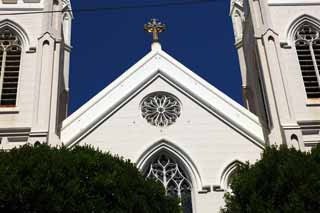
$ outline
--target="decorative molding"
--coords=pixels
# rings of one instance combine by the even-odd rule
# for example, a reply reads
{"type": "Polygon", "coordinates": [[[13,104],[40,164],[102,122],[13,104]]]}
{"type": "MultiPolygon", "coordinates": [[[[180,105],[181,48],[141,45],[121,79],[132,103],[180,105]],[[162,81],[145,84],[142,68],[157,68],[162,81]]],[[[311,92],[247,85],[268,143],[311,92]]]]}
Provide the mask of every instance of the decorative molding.
{"type": "Polygon", "coordinates": [[[22,43],[22,47],[25,51],[29,51],[31,48],[37,46],[33,44],[30,44],[30,40],[28,36],[28,34],[19,24],[12,21],[13,20],[6,19],[1,21],[0,22],[0,29],[7,27],[11,29],[16,32],[19,38],[21,39],[22,43]]]}
{"type": "MultiPolygon", "coordinates": [[[[156,158],[149,162],[148,169],[145,174],[146,178],[154,180],[162,184],[164,188],[167,195],[179,198],[181,200],[188,199],[187,203],[191,202],[191,195],[193,190],[193,186],[192,181],[188,176],[185,170],[180,163],[175,160],[174,157],[169,154],[164,152],[162,154],[161,152],[155,155],[156,158]]],[[[185,204],[180,201],[180,204],[185,208],[189,208],[185,204]]]]}
{"type": "Polygon", "coordinates": [[[243,0],[232,0],[231,2],[230,11],[230,15],[232,19],[232,22],[234,31],[235,43],[239,43],[243,39],[243,35],[246,18],[246,16],[245,12],[247,11],[243,0]]]}
{"type": "Polygon", "coordinates": [[[217,189],[227,191],[229,190],[230,177],[231,178],[235,171],[238,167],[239,165],[243,165],[243,163],[242,162],[238,160],[234,160],[225,167],[221,175],[220,184],[220,188],[217,189]]]}
{"type": "Polygon", "coordinates": [[[208,185],[203,185],[201,177],[199,171],[189,155],[179,147],[176,144],[172,143],[165,139],[162,139],[157,142],[154,143],[150,146],[145,148],[145,151],[141,154],[139,156],[136,161],[136,165],[139,170],[144,171],[149,168],[147,166],[155,155],[162,153],[167,153],[180,163],[180,164],[183,168],[187,174],[187,175],[191,180],[193,187],[193,189],[199,192],[204,190],[202,189],[208,185]]]}
{"type": "Polygon", "coordinates": [[[242,106],[224,94],[190,70],[174,59],[162,50],[153,50],[116,80],[67,118],[63,123],[61,136],[62,142],[68,146],[72,146],[78,142],[96,126],[105,119],[137,91],[143,87],[150,79],[161,77],[168,80],[179,88],[200,105],[205,108],[216,117],[222,120],[228,125],[249,139],[253,143],[262,149],[264,148],[265,144],[261,123],[257,117],[242,106]]]}
{"type": "Polygon", "coordinates": [[[320,1],[318,0],[269,0],[268,3],[268,5],[273,6],[291,6],[312,5],[320,5],[320,1]]]}
{"type": "Polygon", "coordinates": [[[231,17],[236,9],[237,9],[243,12],[243,8],[244,4],[243,5],[243,0],[231,0],[230,7],[230,15],[231,17]]]}
{"type": "Polygon", "coordinates": [[[29,135],[30,131],[31,131],[30,127],[15,127],[11,128],[0,128],[0,134],[1,138],[3,136],[14,136],[29,135]]]}
{"type": "Polygon", "coordinates": [[[223,190],[220,185],[213,185],[212,188],[213,191],[216,192],[225,192],[224,188],[223,190]]]}
{"type": "Polygon", "coordinates": [[[23,0],[24,3],[40,3],[41,0],[23,0]]]}
{"type": "Polygon", "coordinates": [[[18,107],[0,107],[0,114],[16,114],[20,112],[18,111],[20,111],[18,107]]]}
{"type": "Polygon", "coordinates": [[[234,44],[235,48],[238,49],[243,47],[243,39],[238,39],[234,44]]]}
{"type": "Polygon", "coordinates": [[[74,18],[72,10],[72,8],[70,0],[61,0],[62,2],[62,6],[63,10],[70,14],[72,20],[74,18]]]}
{"type": "Polygon", "coordinates": [[[231,6],[234,6],[236,4],[242,7],[243,7],[243,0],[231,0],[231,6]]]}
{"type": "Polygon", "coordinates": [[[2,3],[5,4],[17,4],[17,0],[2,0],[2,3]]]}
{"type": "Polygon", "coordinates": [[[30,137],[26,136],[20,136],[18,137],[8,137],[8,142],[11,143],[26,143],[28,142],[28,138],[30,137]]]}
{"type": "Polygon", "coordinates": [[[0,0],[0,6],[1,4],[0,10],[3,11],[34,11],[34,10],[38,11],[43,9],[43,0],[41,3],[41,0],[0,0]]]}
{"type": "Polygon", "coordinates": [[[62,2],[62,4],[63,8],[68,7],[72,6],[71,5],[70,0],[61,0],[62,2]]]}
{"type": "Polygon", "coordinates": [[[260,31],[261,35],[261,38],[265,36],[266,36],[270,37],[268,36],[278,37],[279,35],[274,29],[267,27],[269,28],[262,28],[261,33],[260,31]]]}
{"type": "Polygon", "coordinates": [[[303,14],[293,19],[287,27],[287,32],[285,36],[286,37],[281,37],[280,40],[281,47],[286,48],[291,48],[293,45],[294,47],[294,37],[296,33],[296,32],[301,25],[302,24],[306,22],[307,22],[315,26],[320,29],[320,20],[314,17],[307,14],[303,14]]]}
{"type": "Polygon", "coordinates": [[[211,186],[210,185],[206,185],[201,188],[203,189],[197,192],[200,194],[205,194],[210,192],[211,190],[211,186]]]}
{"type": "Polygon", "coordinates": [[[179,99],[175,96],[166,92],[155,92],[157,93],[152,93],[146,96],[142,101],[140,105],[141,109],[142,117],[147,120],[149,124],[159,127],[165,127],[171,125],[176,122],[176,120],[180,117],[181,111],[181,103],[179,99]]]}

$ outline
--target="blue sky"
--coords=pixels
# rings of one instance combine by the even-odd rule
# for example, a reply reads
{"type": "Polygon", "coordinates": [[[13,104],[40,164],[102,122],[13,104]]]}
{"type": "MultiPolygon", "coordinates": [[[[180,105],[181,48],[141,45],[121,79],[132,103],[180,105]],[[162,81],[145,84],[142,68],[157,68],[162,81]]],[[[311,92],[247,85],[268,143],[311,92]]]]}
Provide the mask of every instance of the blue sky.
{"type": "MultiPolygon", "coordinates": [[[[163,50],[236,101],[241,103],[241,80],[239,66],[235,48],[231,20],[229,16],[229,0],[217,0],[212,2],[195,5],[174,6],[155,8],[133,9],[87,13],[74,13],[75,19],[73,20],[71,66],[70,75],[70,102],[69,113],[73,112],[113,81],[150,51],[151,36],[145,33],[143,29],[144,24],[152,18],[157,18],[167,25],[167,31],[161,34],[161,42],[163,50]]],[[[162,0],[89,0],[74,0],[72,3],[73,9],[103,7],[123,5],[140,5],[146,3],[157,3],[181,1],[177,0],[166,1],[162,0]]]]}

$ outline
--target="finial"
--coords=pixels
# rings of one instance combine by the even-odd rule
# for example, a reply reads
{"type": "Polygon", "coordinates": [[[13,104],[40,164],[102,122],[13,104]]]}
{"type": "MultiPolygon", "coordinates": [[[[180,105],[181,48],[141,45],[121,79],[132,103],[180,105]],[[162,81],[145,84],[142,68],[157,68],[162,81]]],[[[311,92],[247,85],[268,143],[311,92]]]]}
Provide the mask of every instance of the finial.
{"type": "Polygon", "coordinates": [[[149,33],[152,33],[153,35],[153,43],[158,43],[159,41],[159,33],[164,32],[166,30],[166,26],[167,25],[163,24],[156,19],[151,19],[151,21],[144,25],[144,30],[149,33]]]}

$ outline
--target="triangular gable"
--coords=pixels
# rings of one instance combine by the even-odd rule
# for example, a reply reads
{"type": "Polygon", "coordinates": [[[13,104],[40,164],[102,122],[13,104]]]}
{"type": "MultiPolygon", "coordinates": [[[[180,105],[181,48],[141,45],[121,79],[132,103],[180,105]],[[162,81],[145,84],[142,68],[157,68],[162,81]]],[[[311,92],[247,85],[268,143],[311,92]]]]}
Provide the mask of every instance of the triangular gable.
{"type": "Polygon", "coordinates": [[[218,117],[225,121],[235,129],[247,137],[259,146],[264,147],[264,139],[261,125],[257,117],[239,104],[224,94],[180,63],[160,49],[154,49],[137,63],[80,108],[63,121],[61,137],[62,142],[68,146],[72,145],[76,143],[93,128],[111,114],[137,91],[152,79],[159,75],[168,79],[179,87],[187,94],[196,100],[218,117]]]}

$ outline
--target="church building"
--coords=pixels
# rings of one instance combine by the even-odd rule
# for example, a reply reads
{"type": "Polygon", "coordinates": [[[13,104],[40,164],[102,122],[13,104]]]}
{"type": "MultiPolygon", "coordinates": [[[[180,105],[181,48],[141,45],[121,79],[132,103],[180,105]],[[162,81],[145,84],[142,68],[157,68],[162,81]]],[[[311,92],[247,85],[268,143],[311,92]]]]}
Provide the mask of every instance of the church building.
{"type": "Polygon", "coordinates": [[[207,213],[218,212],[224,205],[223,197],[225,192],[230,191],[229,185],[237,165],[248,161],[255,164],[266,146],[285,144],[307,152],[320,141],[320,0],[230,0],[230,14],[234,28],[235,44],[239,58],[242,80],[244,107],[234,101],[162,49],[158,35],[165,30],[165,25],[154,19],[145,25],[145,30],[154,37],[150,52],[100,92],[71,115],[67,115],[69,91],[69,67],[71,48],[71,24],[73,17],[70,0],[0,0],[0,84],[0,148],[7,150],[28,143],[32,144],[47,143],[51,145],[64,145],[71,148],[78,145],[89,145],[130,159],[147,178],[153,178],[162,183],[168,195],[180,197],[184,213],[207,213]],[[27,13],[34,12],[25,16],[13,16],[12,13],[27,13]],[[44,11],[63,11],[58,13],[40,13],[44,11]]]}

